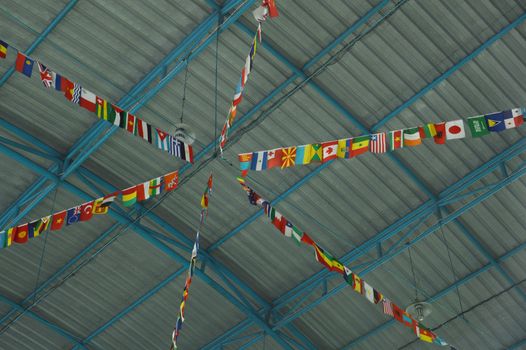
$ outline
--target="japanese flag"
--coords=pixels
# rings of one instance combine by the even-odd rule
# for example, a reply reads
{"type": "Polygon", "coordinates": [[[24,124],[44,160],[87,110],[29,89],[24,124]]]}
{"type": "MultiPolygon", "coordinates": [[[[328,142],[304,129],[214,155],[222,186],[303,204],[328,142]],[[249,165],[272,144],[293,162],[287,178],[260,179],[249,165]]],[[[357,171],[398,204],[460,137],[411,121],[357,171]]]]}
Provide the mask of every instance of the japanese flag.
{"type": "Polygon", "coordinates": [[[448,140],[465,138],[465,129],[463,120],[458,120],[450,121],[445,123],[446,139],[448,140]]]}

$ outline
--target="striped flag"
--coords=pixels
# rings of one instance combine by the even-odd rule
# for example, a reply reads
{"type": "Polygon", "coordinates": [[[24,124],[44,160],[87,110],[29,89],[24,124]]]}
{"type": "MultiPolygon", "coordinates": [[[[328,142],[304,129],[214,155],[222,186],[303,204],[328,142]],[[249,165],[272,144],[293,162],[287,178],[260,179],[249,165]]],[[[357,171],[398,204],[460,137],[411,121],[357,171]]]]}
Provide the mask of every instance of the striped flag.
{"type": "Polygon", "coordinates": [[[389,299],[385,298],[383,300],[383,304],[384,314],[386,314],[394,317],[392,302],[389,299]]]}
{"type": "Polygon", "coordinates": [[[387,151],[386,140],[386,134],[384,133],[379,133],[371,135],[370,147],[370,151],[373,153],[384,153],[387,151]]]}

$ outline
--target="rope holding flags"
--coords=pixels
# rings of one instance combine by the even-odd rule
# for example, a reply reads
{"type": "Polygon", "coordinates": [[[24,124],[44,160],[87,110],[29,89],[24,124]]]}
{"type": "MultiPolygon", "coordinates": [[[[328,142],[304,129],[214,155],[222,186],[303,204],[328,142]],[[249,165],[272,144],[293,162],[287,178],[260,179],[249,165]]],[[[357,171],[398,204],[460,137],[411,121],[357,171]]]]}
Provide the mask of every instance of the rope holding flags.
{"type": "Polygon", "coordinates": [[[9,247],[14,242],[20,244],[24,244],[31,238],[37,237],[46,230],[54,231],[62,229],[64,225],[68,226],[76,223],[90,220],[93,215],[107,214],[112,203],[121,195],[122,202],[124,206],[131,206],[137,202],[146,200],[163,192],[168,192],[177,188],[178,184],[178,170],[164,175],[113,193],[68,209],[60,211],[33,221],[16,226],[0,232],[0,249],[9,247]]]}
{"type": "Polygon", "coordinates": [[[13,48],[17,52],[17,56],[15,64],[15,70],[31,79],[33,68],[36,61],[39,71],[41,81],[46,88],[52,88],[63,93],[66,98],[73,103],[79,105],[89,111],[96,114],[98,118],[110,123],[142,139],[173,156],[184,160],[193,163],[193,150],[192,146],[177,139],[169,133],[154,126],[134,115],[105,100],[83,87],[78,83],[72,81],[58,73],[51,70],[42,63],[24,54],[19,50],[0,40],[0,58],[5,58],[9,47],[13,48]]]}
{"type": "Polygon", "coordinates": [[[235,90],[234,98],[232,102],[226,119],[221,131],[219,146],[221,155],[227,142],[228,134],[235,120],[237,112],[237,105],[241,102],[245,85],[252,70],[255,57],[257,50],[257,42],[261,43],[262,29],[261,23],[265,21],[269,15],[272,18],[279,16],[279,14],[274,0],[263,0],[262,5],[255,10],[254,9],[253,14],[258,24],[257,30],[252,42],[249,53],[246,58],[244,67],[242,68],[241,75],[235,90]]]}
{"type": "Polygon", "coordinates": [[[295,239],[299,244],[303,243],[313,247],[317,261],[330,271],[336,272],[342,275],[344,279],[352,288],[356,292],[363,296],[370,302],[374,304],[378,304],[382,302],[384,314],[391,316],[400,323],[407,327],[412,328],[414,332],[420,340],[431,343],[443,346],[449,345],[431,330],[423,326],[405,311],[394,303],[339,261],[328,252],[318,245],[307,233],[302,231],[288,220],[279,212],[266,200],[248,186],[243,178],[238,178],[238,181],[247,194],[250,204],[261,207],[264,211],[269,220],[284,236],[295,239]]]}
{"type": "MultiPolygon", "coordinates": [[[[466,128],[463,119],[436,123],[428,123],[422,126],[349,138],[304,145],[293,146],[255,152],[239,154],[238,158],[240,163],[241,176],[246,177],[249,170],[260,171],[276,167],[283,169],[297,165],[305,165],[318,162],[324,163],[336,159],[348,159],[369,152],[379,154],[395,150],[400,148],[416,146],[422,144],[422,139],[433,138],[436,144],[445,144],[447,140],[461,139],[466,137],[466,128]]],[[[513,108],[513,109],[482,115],[467,118],[467,123],[473,138],[481,137],[487,135],[491,132],[499,132],[518,127],[523,124],[526,108],[513,108]]]]}
{"type": "Polygon", "coordinates": [[[197,231],[195,240],[189,264],[187,275],[179,309],[178,318],[177,316],[176,324],[172,333],[172,342],[169,350],[177,349],[177,340],[183,325],[186,300],[187,300],[190,286],[192,282],[192,278],[194,274],[195,267],[198,256],[199,246],[199,240],[200,232],[204,224],[204,219],[208,214],[208,209],[209,197],[211,196],[213,184],[213,174],[211,174],[208,179],[207,186],[201,198],[201,204],[200,223],[197,231]]]}

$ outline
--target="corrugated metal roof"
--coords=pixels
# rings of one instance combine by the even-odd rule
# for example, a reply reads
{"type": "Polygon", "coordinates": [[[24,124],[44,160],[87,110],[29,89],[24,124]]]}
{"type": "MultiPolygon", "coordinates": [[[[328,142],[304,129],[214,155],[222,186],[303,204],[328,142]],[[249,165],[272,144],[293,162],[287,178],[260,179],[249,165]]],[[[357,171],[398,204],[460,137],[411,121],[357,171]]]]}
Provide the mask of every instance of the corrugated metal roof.
{"type": "MultiPolygon", "coordinates": [[[[5,349],[67,349],[76,343],[53,328],[55,324],[90,349],[147,349],[168,346],[183,288],[189,251],[166,242],[171,239],[184,244],[193,241],[199,217],[199,201],[208,176],[213,172],[215,183],[206,224],[201,233],[202,258],[192,284],[179,344],[182,349],[200,349],[253,315],[270,324],[278,336],[299,340],[297,330],[319,349],[361,348],[365,349],[424,348],[410,331],[397,324],[374,331],[390,319],[347,287],[331,295],[344,282],[337,274],[318,284],[295,312],[312,303],[317,305],[282,327],[280,320],[294,305],[293,301],[274,311],[291,292],[308,292],[313,276],[325,277],[311,250],[282,237],[248,202],[236,181],[238,153],[337,139],[360,134],[388,116],[380,132],[526,105],[525,28],[523,22],[457,69],[455,65],[525,13],[524,1],[339,1],[324,2],[278,1],[280,16],[263,24],[263,38],[237,114],[242,125],[231,133],[231,142],[222,159],[208,160],[210,152],[182,174],[183,184],[157,206],[158,198],[145,203],[153,215],[139,221],[148,231],[142,237],[131,229],[106,232],[120,217],[104,215],[0,252],[0,295],[28,310],[20,318],[0,297],[0,348],[5,349]],[[380,11],[343,39],[338,37],[377,5],[380,11]],[[232,284],[242,290],[249,305],[235,296],[232,284]],[[32,303],[35,286],[49,280],[32,303]],[[306,85],[298,69],[315,76],[306,85]],[[334,54],[339,59],[323,67],[334,54]],[[37,315],[51,323],[38,322],[37,315]],[[454,70],[445,80],[441,75],[454,70]]],[[[348,161],[336,161],[323,168],[313,165],[249,173],[248,182],[268,200],[277,200],[276,208],[337,257],[348,257],[352,268],[361,271],[380,259],[387,261],[365,275],[367,281],[403,307],[416,298],[408,251],[380,258],[376,245],[367,250],[362,246],[380,233],[393,235],[381,247],[384,254],[433,227],[441,217],[429,202],[495,157],[525,139],[524,127],[478,139],[470,138],[439,145],[426,141],[419,147],[400,149],[391,156],[367,154],[348,161]],[[421,209],[427,217],[402,228],[395,226],[421,209]]],[[[411,246],[419,298],[433,300],[433,313],[425,323],[458,348],[505,348],[523,340],[525,316],[524,286],[507,287],[524,279],[525,208],[526,182],[520,178],[459,216],[411,246]],[[448,286],[460,282],[458,290],[448,286]]],[[[215,11],[210,1],[178,2],[104,1],[78,1],[30,55],[113,103],[123,98],[215,11]]],[[[219,135],[252,37],[246,33],[256,29],[249,10],[235,23],[222,30],[217,51],[214,38],[189,64],[183,120],[196,132],[195,154],[199,154],[219,135]],[[215,110],[216,52],[218,97],[215,110]]],[[[119,129],[81,165],[85,178],[73,175],[22,218],[24,222],[82,202],[67,186],[74,186],[94,197],[184,167],[184,163],[119,129]],[[98,175],[96,190],[88,182],[98,175]]],[[[58,92],[43,89],[38,80],[14,74],[0,88],[1,136],[37,149],[34,139],[9,130],[5,121],[50,146],[62,158],[97,121],[94,116],[64,100],[58,92]]],[[[180,60],[200,43],[195,35],[187,49],[126,102],[127,106],[140,106],[136,114],[159,128],[172,131],[181,116],[185,76],[180,60]],[[143,97],[175,68],[181,71],[151,98],[143,97]]],[[[69,2],[65,1],[5,1],[0,6],[0,39],[25,50],[69,2]]],[[[0,151],[1,211],[7,210],[42,174],[0,151]]],[[[502,170],[499,166],[458,193],[476,192],[446,206],[441,216],[462,209],[488,189],[524,167],[526,156],[520,147],[502,170]]],[[[253,335],[252,349],[272,349],[281,347],[270,332],[260,337],[261,327],[249,324],[233,338],[253,335]]],[[[23,150],[19,153],[47,170],[53,161],[23,150]]],[[[12,50],[0,66],[0,74],[6,74],[15,57],[12,50]]],[[[252,337],[229,343],[225,348],[238,349],[252,337]]],[[[118,212],[133,221],[137,214],[121,207],[118,212]]]]}

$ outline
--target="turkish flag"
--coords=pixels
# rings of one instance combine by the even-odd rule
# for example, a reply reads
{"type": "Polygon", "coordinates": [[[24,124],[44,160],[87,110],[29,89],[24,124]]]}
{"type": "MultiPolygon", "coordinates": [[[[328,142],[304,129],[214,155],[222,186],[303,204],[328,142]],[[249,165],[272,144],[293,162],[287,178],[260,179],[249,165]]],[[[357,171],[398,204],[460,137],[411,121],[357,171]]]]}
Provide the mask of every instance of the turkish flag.
{"type": "Polygon", "coordinates": [[[90,220],[93,215],[94,207],[94,201],[90,201],[92,202],[88,202],[81,205],[81,208],[80,221],[85,221],[90,220]]]}

